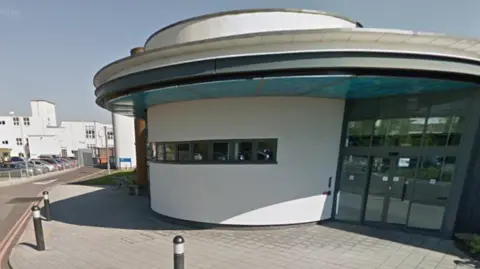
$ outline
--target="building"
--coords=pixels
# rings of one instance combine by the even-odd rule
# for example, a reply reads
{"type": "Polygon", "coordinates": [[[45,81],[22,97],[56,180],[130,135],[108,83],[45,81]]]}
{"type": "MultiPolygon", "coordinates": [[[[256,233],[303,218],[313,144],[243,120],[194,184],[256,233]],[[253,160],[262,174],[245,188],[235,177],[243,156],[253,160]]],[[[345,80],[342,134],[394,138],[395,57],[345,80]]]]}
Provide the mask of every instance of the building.
{"type": "Polygon", "coordinates": [[[56,109],[54,104],[48,101],[42,100],[32,100],[30,103],[31,115],[17,115],[13,112],[7,116],[0,116],[0,151],[4,160],[14,156],[26,157],[28,152],[32,158],[38,157],[41,155],[75,156],[75,152],[79,149],[84,148],[91,148],[99,156],[101,150],[106,148],[107,143],[109,148],[113,150],[114,142],[113,128],[111,124],[104,124],[95,122],[63,121],[57,124],[56,109]]]}
{"type": "Polygon", "coordinates": [[[130,56],[116,61],[101,69],[95,76],[97,104],[113,112],[135,118],[137,169],[140,184],[146,169],[146,123],[154,158],[148,162],[151,206],[155,212],[174,219],[211,225],[252,226],[284,225],[333,220],[416,230],[427,230],[450,237],[454,232],[480,232],[479,188],[480,122],[480,41],[431,33],[368,28],[353,20],[317,11],[278,9],[231,11],[192,18],[167,26],[150,36],[143,47],[132,49],[130,56]]]}

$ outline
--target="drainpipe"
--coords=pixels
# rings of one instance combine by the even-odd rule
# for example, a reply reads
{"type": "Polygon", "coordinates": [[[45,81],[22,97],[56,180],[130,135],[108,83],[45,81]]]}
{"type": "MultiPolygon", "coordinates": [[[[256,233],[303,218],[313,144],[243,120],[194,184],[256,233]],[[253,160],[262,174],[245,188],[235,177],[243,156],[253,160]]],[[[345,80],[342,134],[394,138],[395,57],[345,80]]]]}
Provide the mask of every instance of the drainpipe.
{"type": "MultiPolygon", "coordinates": [[[[135,118],[134,124],[135,132],[135,137],[136,159],[136,183],[139,185],[148,185],[147,176],[147,156],[146,151],[147,153],[146,138],[146,123],[144,119],[139,118],[135,118]]],[[[144,52],[144,47],[137,47],[130,50],[130,55],[133,57],[138,55],[144,52]]]]}

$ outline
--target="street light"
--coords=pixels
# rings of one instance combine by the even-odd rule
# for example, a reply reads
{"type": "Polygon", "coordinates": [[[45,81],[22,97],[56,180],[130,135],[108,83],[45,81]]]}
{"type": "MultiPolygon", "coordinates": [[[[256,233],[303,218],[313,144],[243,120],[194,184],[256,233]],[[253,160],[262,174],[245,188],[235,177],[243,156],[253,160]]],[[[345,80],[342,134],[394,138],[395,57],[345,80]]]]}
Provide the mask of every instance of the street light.
{"type": "MultiPolygon", "coordinates": [[[[24,136],[23,127],[23,120],[20,124],[20,120],[19,120],[21,135],[22,143],[21,143],[23,150],[24,155],[25,153],[25,165],[27,177],[29,177],[29,169],[28,164],[29,160],[28,155],[25,149],[24,141],[24,139],[26,143],[26,141],[24,136]]],[[[11,111],[8,113],[12,116],[16,115],[15,114],[15,112],[13,111],[11,111]]]]}

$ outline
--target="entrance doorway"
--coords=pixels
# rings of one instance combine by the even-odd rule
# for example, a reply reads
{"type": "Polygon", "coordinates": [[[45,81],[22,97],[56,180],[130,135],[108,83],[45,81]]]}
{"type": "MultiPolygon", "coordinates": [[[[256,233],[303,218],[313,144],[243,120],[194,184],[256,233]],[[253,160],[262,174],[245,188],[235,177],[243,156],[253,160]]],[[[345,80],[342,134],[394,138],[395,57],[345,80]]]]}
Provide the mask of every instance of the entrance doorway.
{"type": "Polygon", "coordinates": [[[370,176],[367,190],[364,218],[364,222],[369,222],[385,224],[406,225],[408,220],[408,216],[411,199],[413,192],[415,173],[417,167],[418,159],[414,157],[399,156],[393,157],[372,157],[370,172],[370,176]]]}
{"type": "Polygon", "coordinates": [[[336,214],[335,218],[339,220],[362,223],[376,226],[381,225],[396,226],[432,230],[441,230],[446,206],[450,192],[455,166],[455,157],[432,153],[421,156],[406,152],[391,157],[388,153],[373,155],[367,154],[345,155],[343,159],[339,190],[337,194],[336,214]]]}

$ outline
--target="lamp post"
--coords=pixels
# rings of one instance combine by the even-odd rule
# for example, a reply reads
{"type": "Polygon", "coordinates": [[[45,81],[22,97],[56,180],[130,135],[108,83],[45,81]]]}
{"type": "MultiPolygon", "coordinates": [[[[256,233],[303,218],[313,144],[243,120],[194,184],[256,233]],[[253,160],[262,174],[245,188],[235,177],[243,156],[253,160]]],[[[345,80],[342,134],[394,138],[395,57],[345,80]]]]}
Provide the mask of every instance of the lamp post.
{"type": "MultiPolygon", "coordinates": [[[[29,160],[28,155],[25,149],[24,140],[25,140],[23,128],[23,123],[24,125],[23,119],[21,123],[20,120],[19,120],[21,136],[22,143],[21,144],[23,151],[23,152],[25,155],[25,162],[26,174],[28,178],[29,176],[29,169],[28,164],[29,160]]],[[[10,111],[9,114],[14,117],[15,113],[14,111],[10,111]]]]}
{"type": "Polygon", "coordinates": [[[107,126],[104,126],[105,145],[106,152],[107,166],[109,176],[111,174],[110,167],[110,162],[109,157],[110,159],[109,152],[108,143],[107,126]]]}

